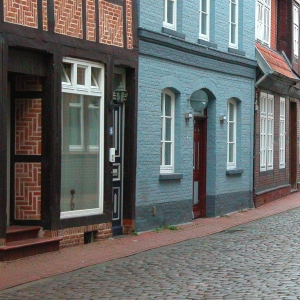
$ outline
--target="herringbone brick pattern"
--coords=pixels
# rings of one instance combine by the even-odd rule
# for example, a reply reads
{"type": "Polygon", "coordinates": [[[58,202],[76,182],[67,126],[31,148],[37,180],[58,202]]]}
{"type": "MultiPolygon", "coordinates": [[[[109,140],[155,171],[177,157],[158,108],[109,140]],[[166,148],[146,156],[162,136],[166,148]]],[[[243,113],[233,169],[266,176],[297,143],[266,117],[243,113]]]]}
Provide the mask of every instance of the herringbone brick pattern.
{"type": "Polygon", "coordinates": [[[100,34],[100,42],[105,44],[123,47],[124,42],[123,39],[123,7],[115,4],[100,0],[99,10],[100,18],[100,26],[99,30],[100,34]]]}
{"type": "Polygon", "coordinates": [[[42,139],[42,129],[41,125],[42,117],[41,113],[42,105],[42,99],[16,99],[15,108],[15,155],[41,155],[42,139]]]}
{"type": "Polygon", "coordinates": [[[126,0],[126,22],[127,40],[127,49],[132,49],[133,47],[133,42],[132,21],[132,0],[126,0]]]}
{"type": "Polygon", "coordinates": [[[95,9],[95,1],[97,0],[87,0],[86,5],[86,12],[87,16],[86,17],[86,39],[92,41],[96,41],[96,28],[95,9]]]}
{"type": "Polygon", "coordinates": [[[83,38],[82,21],[82,0],[54,0],[55,22],[55,32],[61,34],[79,38],[83,38]]]}
{"type": "Polygon", "coordinates": [[[15,219],[20,220],[40,220],[41,202],[41,163],[16,163],[15,166],[15,219]]]}
{"type": "Polygon", "coordinates": [[[4,20],[7,22],[22,25],[24,26],[37,28],[38,27],[37,18],[37,0],[5,0],[4,3],[4,20]]]}

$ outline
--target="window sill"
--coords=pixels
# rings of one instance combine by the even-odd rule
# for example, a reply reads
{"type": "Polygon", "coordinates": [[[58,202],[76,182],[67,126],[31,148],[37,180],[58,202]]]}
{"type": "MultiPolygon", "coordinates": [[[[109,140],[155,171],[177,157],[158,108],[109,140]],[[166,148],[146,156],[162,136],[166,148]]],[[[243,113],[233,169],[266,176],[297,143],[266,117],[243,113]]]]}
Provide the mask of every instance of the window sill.
{"type": "Polygon", "coordinates": [[[165,27],[162,27],[162,32],[166,34],[168,34],[181,39],[185,39],[185,34],[179,32],[165,27]]]}
{"type": "Polygon", "coordinates": [[[181,180],[183,178],[183,174],[181,173],[172,173],[168,174],[166,173],[164,174],[160,174],[159,177],[159,181],[172,180],[181,180]]]}
{"type": "Polygon", "coordinates": [[[207,41],[204,40],[199,38],[198,40],[198,44],[211,48],[213,48],[217,49],[217,44],[207,41]]]}
{"type": "Polygon", "coordinates": [[[230,169],[226,170],[226,176],[234,176],[243,174],[244,170],[243,169],[239,169],[235,168],[236,169],[230,169]]]}
{"type": "Polygon", "coordinates": [[[228,52],[234,54],[242,56],[245,56],[246,55],[245,51],[240,50],[229,47],[228,50],[228,52]]]}

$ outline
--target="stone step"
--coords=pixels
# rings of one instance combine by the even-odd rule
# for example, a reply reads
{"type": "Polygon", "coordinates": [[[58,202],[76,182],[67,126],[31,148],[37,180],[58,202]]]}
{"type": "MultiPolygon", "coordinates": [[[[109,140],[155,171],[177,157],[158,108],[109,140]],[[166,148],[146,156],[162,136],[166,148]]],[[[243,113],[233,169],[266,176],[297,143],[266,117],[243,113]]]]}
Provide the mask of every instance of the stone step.
{"type": "Polygon", "coordinates": [[[41,238],[35,237],[37,238],[30,238],[6,243],[4,246],[0,247],[0,261],[5,261],[18,259],[23,258],[29,256],[40,254],[48,252],[58,251],[60,242],[62,239],[61,237],[49,238],[41,238]]]}
{"type": "Polygon", "coordinates": [[[6,243],[8,243],[16,241],[29,239],[33,238],[37,238],[38,236],[39,231],[41,227],[39,226],[22,226],[15,225],[7,227],[6,232],[6,243]]]}

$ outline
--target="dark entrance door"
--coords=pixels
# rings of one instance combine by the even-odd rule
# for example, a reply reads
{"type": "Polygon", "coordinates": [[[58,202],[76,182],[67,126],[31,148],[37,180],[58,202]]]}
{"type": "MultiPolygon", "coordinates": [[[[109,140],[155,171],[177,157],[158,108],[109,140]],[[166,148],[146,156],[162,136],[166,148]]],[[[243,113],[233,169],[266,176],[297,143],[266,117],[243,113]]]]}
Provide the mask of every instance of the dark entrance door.
{"type": "Polygon", "coordinates": [[[206,173],[207,135],[207,117],[200,117],[194,119],[194,159],[193,182],[193,210],[194,218],[205,217],[206,215],[206,173]]]}
{"type": "Polygon", "coordinates": [[[11,114],[10,118],[11,122],[10,131],[11,135],[10,144],[10,195],[11,202],[10,217],[10,224],[36,224],[40,224],[41,216],[41,205],[42,183],[41,176],[43,155],[42,132],[42,77],[31,75],[13,74],[10,76],[11,114]]]}
{"type": "Polygon", "coordinates": [[[114,117],[113,116],[114,124],[114,139],[115,157],[115,161],[113,164],[113,195],[112,199],[113,209],[112,228],[114,236],[123,233],[122,227],[122,223],[123,193],[123,145],[124,127],[123,123],[124,115],[124,105],[119,106],[115,106],[113,111],[114,117]]]}
{"type": "Polygon", "coordinates": [[[290,102],[290,138],[289,136],[290,144],[290,182],[292,190],[297,188],[297,164],[298,166],[297,159],[297,107],[295,102],[290,102]]]}

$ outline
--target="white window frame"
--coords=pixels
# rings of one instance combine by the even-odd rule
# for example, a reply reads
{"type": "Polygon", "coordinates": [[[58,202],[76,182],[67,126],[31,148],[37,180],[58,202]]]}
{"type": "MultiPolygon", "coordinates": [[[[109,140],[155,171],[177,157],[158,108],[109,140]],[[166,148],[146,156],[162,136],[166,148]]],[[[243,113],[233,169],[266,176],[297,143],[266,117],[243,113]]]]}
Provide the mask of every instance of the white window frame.
{"type": "MultiPolygon", "coordinates": [[[[100,120],[99,129],[99,149],[93,149],[95,150],[99,150],[99,178],[98,185],[99,183],[98,202],[98,208],[80,210],[61,212],[59,217],[63,219],[84,216],[97,215],[103,213],[103,207],[104,201],[103,197],[104,187],[104,101],[105,103],[104,94],[104,83],[105,69],[103,64],[99,63],[95,63],[83,60],[67,58],[63,58],[63,63],[70,64],[71,66],[71,78],[68,78],[67,81],[62,81],[62,93],[68,93],[81,95],[88,96],[94,96],[99,98],[99,116],[100,120]],[[77,84],[77,68],[82,66],[86,70],[85,79],[85,85],[77,84]],[[92,74],[91,72],[92,68],[99,68],[98,86],[92,86],[92,74]]],[[[63,71],[65,76],[67,74],[63,71]]],[[[92,148],[95,148],[92,144],[92,148]]]]}
{"type": "Polygon", "coordinates": [[[232,169],[236,168],[236,137],[237,129],[236,131],[237,123],[237,104],[235,100],[233,99],[229,99],[227,105],[227,169],[232,169]],[[233,143],[233,154],[232,152],[233,161],[229,161],[230,153],[230,145],[232,145],[233,143]],[[230,120],[230,104],[232,104],[233,110],[233,120],[230,120]],[[231,138],[230,133],[230,125],[233,124],[233,135],[231,138]]]}
{"type": "Polygon", "coordinates": [[[174,156],[175,158],[174,152],[175,146],[174,148],[175,126],[175,93],[168,89],[164,89],[162,90],[161,99],[161,106],[162,104],[161,111],[162,111],[161,118],[161,159],[160,172],[161,174],[168,173],[174,173],[174,156]],[[171,164],[166,166],[165,161],[165,147],[166,143],[171,143],[171,152],[170,156],[171,160],[171,164]],[[169,117],[165,116],[165,95],[166,95],[170,96],[171,100],[171,116],[169,117]],[[165,131],[166,118],[171,120],[171,139],[170,141],[166,141],[165,136],[166,129],[165,131]]]}
{"type": "Polygon", "coordinates": [[[238,20],[239,16],[238,14],[239,8],[238,10],[239,0],[229,0],[230,5],[229,6],[229,46],[233,48],[238,48],[238,20]],[[235,35],[235,39],[232,43],[232,29],[234,29],[235,35]],[[235,16],[235,20],[234,22],[232,14],[233,8],[234,6],[235,16]]]}
{"type": "Polygon", "coordinates": [[[279,134],[279,168],[285,168],[286,165],[285,160],[286,145],[285,140],[285,133],[286,115],[285,117],[286,109],[285,104],[286,102],[284,97],[280,97],[280,115],[279,134]]]}
{"type": "Polygon", "coordinates": [[[270,34],[271,26],[271,0],[256,0],[256,25],[255,32],[256,38],[269,46],[270,46],[270,40],[271,32],[270,34]]]}
{"type": "Polygon", "coordinates": [[[263,92],[261,92],[260,99],[260,171],[273,170],[274,150],[274,95],[263,92]]]}
{"type": "Polygon", "coordinates": [[[199,2],[199,38],[204,40],[209,41],[210,39],[210,0],[201,0],[199,2]],[[206,16],[206,28],[207,30],[206,34],[201,33],[202,29],[202,19],[205,14],[206,16]],[[207,11],[202,11],[202,3],[205,1],[206,3],[207,11]]]}
{"type": "Polygon", "coordinates": [[[299,53],[299,6],[298,6],[294,4],[293,9],[293,51],[295,56],[298,57],[299,53]]]}
{"type": "Polygon", "coordinates": [[[172,30],[177,30],[177,0],[164,0],[164,10],[163,23],[163,27],[168,28],[172,30]],[[168,3],[169,1],[173,2],[173,14],[172,19],[173,17],[173,23],[169,23],[168,20],[168,3]]]}

